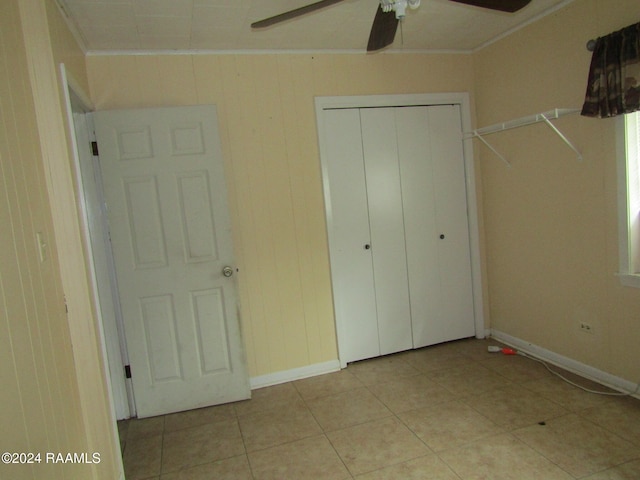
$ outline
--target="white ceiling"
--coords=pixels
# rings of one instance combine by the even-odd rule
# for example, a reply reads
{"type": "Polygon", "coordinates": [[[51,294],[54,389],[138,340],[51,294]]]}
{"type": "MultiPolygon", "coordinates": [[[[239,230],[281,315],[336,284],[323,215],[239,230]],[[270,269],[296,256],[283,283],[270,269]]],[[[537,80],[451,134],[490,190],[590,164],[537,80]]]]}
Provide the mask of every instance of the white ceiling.
{"type": "MultiPolygon", "coordinates": [[[[349,0],[291,21],[260,30],[252,30],[250,26],[252,22],[312,3],[317,0],[57,0],[89,52],[113,51],[194,50],[226,51],[271,50],[339,50],[364,51],[379,0],[349,0]]],[[[422,5],[416,10],[407,10],[407,15],[390,50],[440,50],[471,51],[517,28],[568,4],[573,0],[532,0],[528,6],[516,13],[510,14],[465,5],[446,0],[422,0],[422,5]]]]}

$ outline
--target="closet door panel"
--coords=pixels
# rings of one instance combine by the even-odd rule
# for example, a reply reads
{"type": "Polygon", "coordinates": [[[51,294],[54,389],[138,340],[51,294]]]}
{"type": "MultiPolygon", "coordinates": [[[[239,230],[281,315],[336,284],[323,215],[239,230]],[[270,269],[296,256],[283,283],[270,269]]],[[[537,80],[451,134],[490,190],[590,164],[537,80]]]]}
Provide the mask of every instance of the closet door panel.
{"type": "Polygon", "coordinates": [[[330,258],[338,339],[341,361],[346,363],[380,355],[372,257],[372,250],[364,247],[371,244],[364,165],[359,113],[357,109],[329,110],[323,112],[326,152],[325,177],[329,182],[330,197],[325,199],[329,231],[330,258]]]}
{"type": "Polygon", "coordinates": [[[387,354],[413,348],[409,301],[408,280],[405,246],[405,228],[402,212],[402,197],[398,159],[398,145],[396,135],[394,108],[360,109],[367,195],[368,197],[369,217],[378,321],[381,354],[387,354]]]}
{"type": "Polygon", "coordinates": [[[434,176],[431,147],[432,143],[430,129],[429,106],[398,108],[396,115],[398,137],[404,220],[410,295],[410,301],[413,335],[413,348],[441,342],[442,335],[434,335],[435,325],[441,317],[442,308],[440,266],[438,252],[440,239],[436,221],[437,187],[438,182],[434,176]]]}
{"type": "Polygon", "coordinates": [[[473,336],[475,331],[469,234],[464,162],[463,158],[461,117],[459,106],[430,107],[430,126],[432,142],[434,173],[439,180],[437,184],[437,194],[438,202],[436,210],[438,226],[446,237],[439,244],[438,254],[441,266],[440,270],[443,303],[447,307],[443,310],[442,329],[446,328],[447,340],[473,336]]]}
{"type": "MultiPolygon", "coordinates": [[[[414,284],[414,278],[410,278],[412,291],[412,308],[421,312],[426,312],[424,324],[419,317],[414,322],[414,348],[475,335],[469,242],[469,235],[460,113],[458,105],[442,105],[425,108],[427,112],[426,127],[428,134],[421,134],[426,143],[420,147],[425,151],[423,160],[407,160],[401,155],[403,190],[418,176],[424,181],[429,174],[431,189],[425,189],[423,199],[405,198],[405,215],[422,207],[431,206],[434,218],[430,225],[436,230],[425,229],[426,236],[419,241],[433,251],[424,267],[428,272],[429,281],[425,285],[414,284]],[[430,292],[421,296],[419,290],[424,287],[430,292]],[[433,278],[432,272],[437,272],[437,278],[433,278]]],[[[422,255],[416,249],[415,238],[407,251],[410,266],[422,255]]]]}

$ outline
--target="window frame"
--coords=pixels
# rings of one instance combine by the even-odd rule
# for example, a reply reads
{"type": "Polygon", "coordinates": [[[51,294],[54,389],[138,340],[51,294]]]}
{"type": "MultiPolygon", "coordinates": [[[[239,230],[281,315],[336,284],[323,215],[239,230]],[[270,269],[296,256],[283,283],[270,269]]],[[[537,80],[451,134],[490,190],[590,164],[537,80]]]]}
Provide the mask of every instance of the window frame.
{"type": "Polygon", "coordinates": [[[640,111],[629,114],[623,115],[618,118],[617,131],[617,148],[618,208],[619,252],[619,270],[617,274],[622,285],[632,287],[640,288],[640,111]]]}

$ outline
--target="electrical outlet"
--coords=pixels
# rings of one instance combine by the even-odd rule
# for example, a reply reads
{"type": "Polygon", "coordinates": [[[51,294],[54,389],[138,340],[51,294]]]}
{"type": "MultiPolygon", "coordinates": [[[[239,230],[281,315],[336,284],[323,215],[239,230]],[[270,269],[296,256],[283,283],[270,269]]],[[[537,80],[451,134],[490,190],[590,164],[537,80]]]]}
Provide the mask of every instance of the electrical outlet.
{"type": "Polygon", "coordinates": [[[584,322],[580,322],[579,327],[580,331],[587,333],[593,334],[594,332],[592,326],[589,324],[584,322]]]}

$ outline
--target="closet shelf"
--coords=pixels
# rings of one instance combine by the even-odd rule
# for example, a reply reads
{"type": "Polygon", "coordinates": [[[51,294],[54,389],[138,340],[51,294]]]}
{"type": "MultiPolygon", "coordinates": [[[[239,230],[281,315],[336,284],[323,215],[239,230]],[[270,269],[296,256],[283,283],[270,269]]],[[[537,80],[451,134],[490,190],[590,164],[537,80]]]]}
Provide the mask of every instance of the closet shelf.
{"type": "Polygon", "coordinates": [[[555,109],[549,111],[535,114],[488,126],[469,132],[464,133],[464,139],[477,138],[481,141],[503,161],[506,165],[511,166],[504,156],[499,153],[496,149],[487,142],[484,136],[516,128],[543,122],[549,126],[576,154],[579,161],[582,161],[582,156],[579,150],[573,144],[551,121],[560,117],[580,112],[580,109],[555,109]]]}

